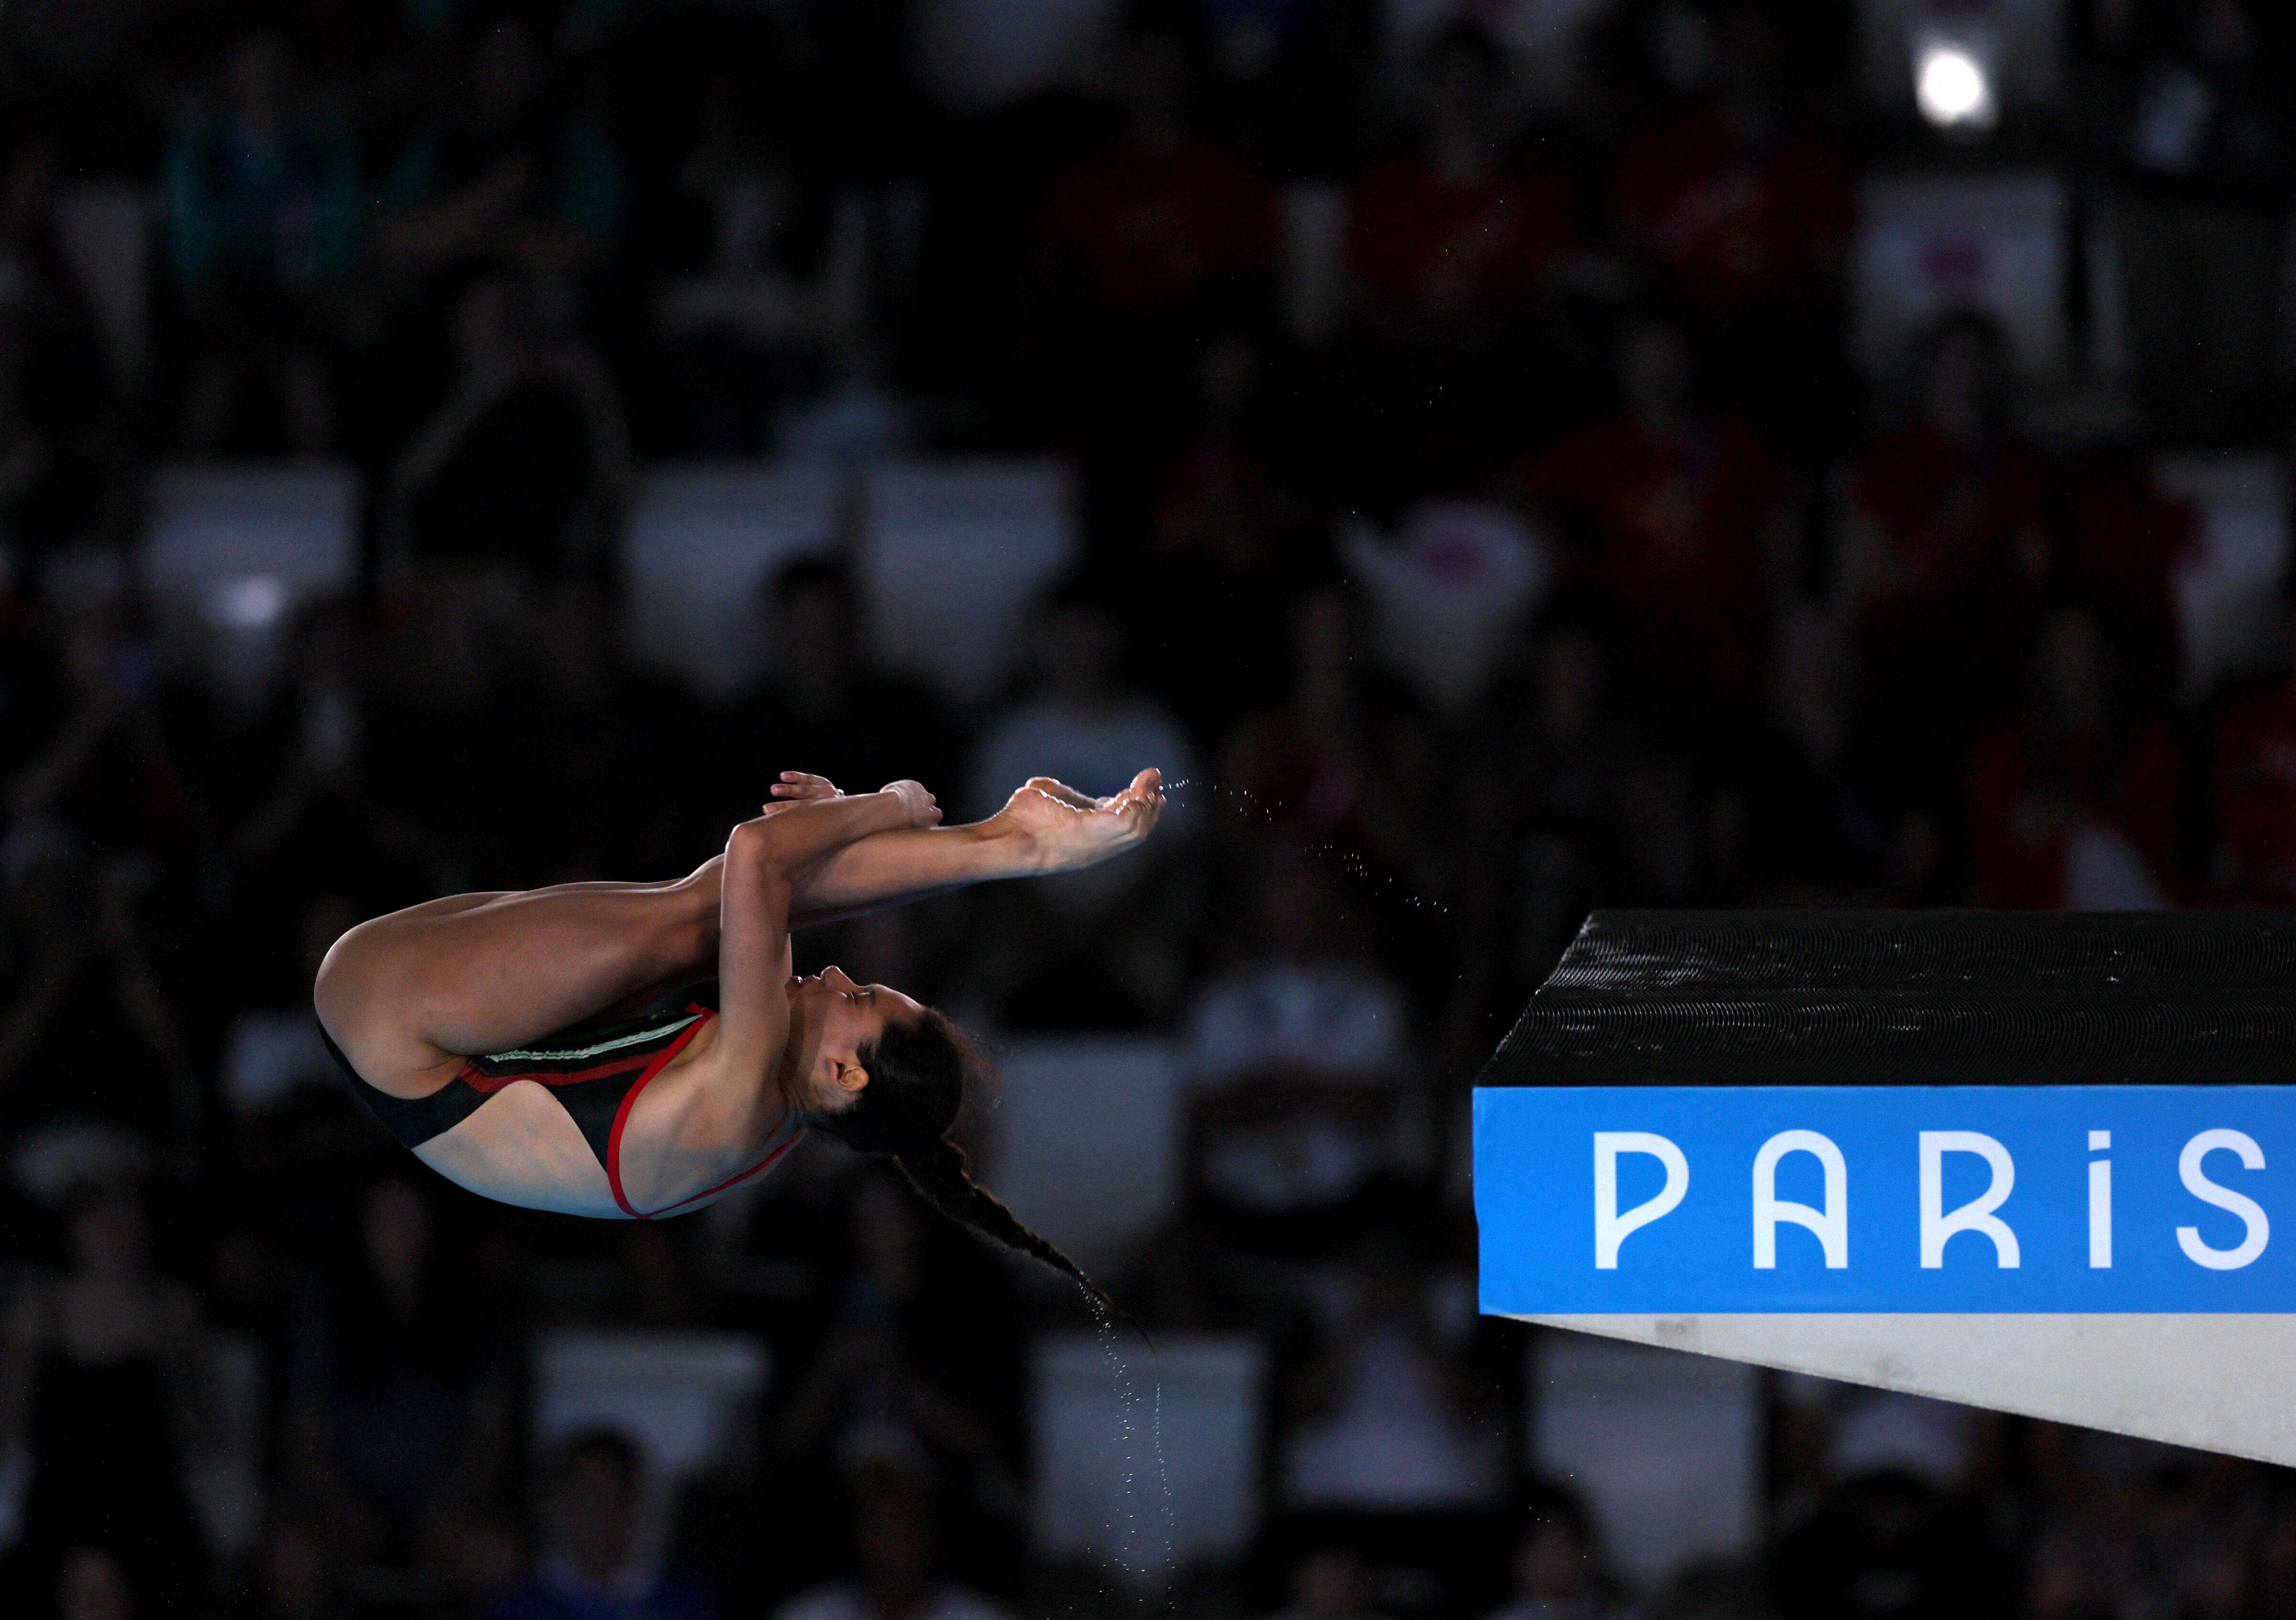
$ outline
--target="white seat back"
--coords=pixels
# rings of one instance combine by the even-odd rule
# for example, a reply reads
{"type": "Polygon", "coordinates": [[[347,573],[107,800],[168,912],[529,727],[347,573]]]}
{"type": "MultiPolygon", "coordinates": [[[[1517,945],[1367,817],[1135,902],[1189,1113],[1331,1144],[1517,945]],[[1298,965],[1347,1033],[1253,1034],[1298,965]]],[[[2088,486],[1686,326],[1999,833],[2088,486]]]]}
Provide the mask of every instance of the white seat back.
{"type": "Polygon", "coordinates": [[[834,468],[780,463],[697,463],[654,468],[643,477],[630,507],[622,545],[628,651],[636,662],[681,679],[706,696],[727,697],[760,672],[768,650],[767,587],[777,569],[800,556],[826,554],[835,548],[845,479],[834,468]]]}
{"type": "Polygon", "coordinates": [[[323,462],[183,463],[161,468],[152,479],[142,569],[159,616],[163,648],[172,662],[195,667],[233,698],[258,696],[277,672],[284,630],[295,610],[308,601],[352,590],[358,577],[359,479],[348,464],[323,462]]]}
{"type": "Polygon", "coordinates": [[[1537,1473],[1567,1484],[1583,1498],[1594,1518],[1601,1542],[1627,1581],[1648,1591],[1695,1559],[1744,1557],[1755,1550],[1760,1532],[1762,1416],[1758,1370],[1740,1363],[1565,1332],[1543,1333],[1532,1351],[1531,1461],[1537,1473]]]}
{"type": "Polygon", "coordinates": [[[1336,182],[1305,178],[1287,184],[1281,195],[1283,258],[1280,290],[1284,325],[1295,341],[1312,348],[1331,335],[1343,312],[1347,292],[1345,245],[1349,204],[1345,192],[1336,182]]]}
{"type": "Polygon", "coordinates": [[[955,111],[984,111],[1052,88],[1079,87],[1092,81],[1102,62],[1120,8],[1119,0],[925,0],[915,12],[916,60],[927,88],[942,106],[955,111]]]}
{"type": "Polygon", "coordinates": [[[1001,1099],[992,1118],[995,1135],[989,1184],[1019,1216],[1094,1273],[1116,1266],[1177,1207],[1180,1188],[1184,1106],[1182,1062],[1177,1043],[1164,1039],[1120,1036],[1045,1036],[1017,1039],[1000,1063],[1001,1099]]]}
{"type": "Polygon", "coordinates": [[[1872,375],[1885,375],[1905,365],[1924,330],[1950,311],[1973,308],[1991,315],[2004,329],[2012,369],[2025,379],[2054,379],[2066,369],[2067,330],[2063,299],[2069,211],[2066,185],[2059,176],[2043,172],[1877,176],[1864,182],[1852,267],[1853,346],[1857,360],[1872,375]]]}
{"type": "Polygon", "coordinates": [[[1078,545],[1073,481],[1062,463],[1049,460],[952,458],[886,462],[871,469],[865,480],[861,574],[873,651],[884,665],[924,678],[959,707],[974,708],[989,699],[1018,664],[1029,609],[1041,590],[1075,562],[1078,545]]]}
{"type": "Polygon", "coordinates": [[[1382,541],[1364,524],[1353,524],[1340,536],[1343,565],[1371,603],[1374,651],[1435,708],[1457,716],[1480,696],[1523,618],[1544,593],[1553,568],[1545,539],[1517,515],[1492,503],[1431,499],[1407,511],[1393,542],[1382,541]]]}
{"type": "Polygon", "coordinates": [[[640,1560],[657,1559],[666,1546],[680,1486],[695,1476],[748,1469],[756,1414],[770,1374],[770,1353],[761,1339],[734,1332],[559,1329],[541,1333],[533,1348],[529,1432],[537,1477],[547,1479],[563,1445],[585,1429],[611,1429],[635,1443],[642,1458],[642,1485],[634,1538],[640,1560]]]}
{"type": "Polygon", "coordinates": [[[623,1432],[642,1444],[655,1469],[679,1477],[748,1464],[750,1426],[769,1377],[770,1354],[763,1341],[744,1334],[708,1331],[559,1329],[542,1333],[534,1350],[530,1433],[538,1453],[545,1457],[579,1431],[602,1427],[623,1432]]]}
{"type": "Polygon", "coordinates": [[[1244,1335],[1160,1335],[1152,1355],[1132,1337],[1065,1332],[1039,1339],[1031,1356],[1032,1549],[1041,1559],[1096,1563],[1150,1587],[1180,1568],[1242,1554],[1257,1531],[1266,1347],[1244,1335]]]}
{"type": "Polygon", "coordinates": [[[2195,544],[2177,561],[2173,585],[2184,653],[2184,687],[2188,696],[2199,696],[2219,680],[2266,667],[2281,650],[2287,610],[2278,591],[2289,566],[2287,480],[2276,459],[2266,455],[2165,456],[2156,463],[2155,475],[2165,492],[2192,502],[2200,514],[2195,544]]]}

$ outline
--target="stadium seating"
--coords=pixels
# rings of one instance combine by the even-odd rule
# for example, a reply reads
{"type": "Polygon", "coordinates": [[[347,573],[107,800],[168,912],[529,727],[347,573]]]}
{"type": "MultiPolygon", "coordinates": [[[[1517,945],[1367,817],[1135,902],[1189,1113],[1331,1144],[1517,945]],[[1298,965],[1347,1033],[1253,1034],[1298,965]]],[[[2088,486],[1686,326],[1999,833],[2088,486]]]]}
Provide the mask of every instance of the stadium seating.
{"type": "Polygon", "coordinates": [[[1647,1591],[1697,1559],[1744,1556],[1761,1533],[1763,1417],[1759,1372],[1740,1363],[1575,1334],[1547,1333],[1535,1344],[1529,1377],[1532,1464],[1542,1477],[1568,1482],[1595,1514],[1598,1537],[1633,1586],[1647,1591]]]}
{"type": "Polygon", "coordinates": [[[2185,692],[2197,697],[2223,678],[2255,670],[2280,652],[2285,610],[2276,590],[2289,563],[2288,491],[2280,462],[2267,455],[2164,456],[2156,462],[2156,477],[2166,493],[2192,502],[2201,514],[2195,544],[2177,566],[2174,589],[2184,650],[2185,692]]]}
{"type": "Polygon", "coordinates": [[[837,543],[845,479],[832,467],[793,464],[693,463],[655,467],[641,479],[627,517],[623,544],[628,648],[636,661],[683,680],[706,697],[726,697],[757,674],[767,652],[768,627],[765,593],[777,569],[799,556],[832,551],[837,543]]]}
{"type": "Polygon", "coordinates": [[[1181,1170],[1184,1096],[1179,1055],[1172,1043],[1152,1038],[1096,1035],[1025,1037],[1014,1040],[998,1065],[1003,1098],[990,1118],[996,1137],[990,1182],[1018,1215],[1089,1270],[1114,1264],[1167,1217],[1177,1202],[1181,1170]]]}
{"type": "Polygon", "coordinates": [[[360,484],[355,470],[337,462],[182,463],[160,469],[152,480],[143,568],[159,619],[164,651],[171,661],[197,667],[225,694],[247,699],[260,693],[276,670],[284,631],[297,608],[308,601],[348,591],[357,584],[360,484]]]}
{"type": "Polygon", "coordinates": [[[879,463],[864,474],[859,560],[870,636],[882,662],[925,679],[961,707],[975,708],[989,700],[1019,666],[1030,603],[1078,558],[1078,538],[1072,480],[1063,465],[1049,459],[939,458],[879,463]]]}
{"type": "Polygon", "coordinates": [[[2054,380],[2065,369],[2069,353],[2064,294],[2069,205],[2066,184],[2053,174],[2033,171],[1972,175],[1903,175],[1869,178],[1860,186],[1860,223],[1850,268],[1854,357],[1871,377],[1898,375],[1924,331],[1947,314],[1970,308],[1990,315],[2003,327],[2013,371],[2026,380],[2054,380]]]}

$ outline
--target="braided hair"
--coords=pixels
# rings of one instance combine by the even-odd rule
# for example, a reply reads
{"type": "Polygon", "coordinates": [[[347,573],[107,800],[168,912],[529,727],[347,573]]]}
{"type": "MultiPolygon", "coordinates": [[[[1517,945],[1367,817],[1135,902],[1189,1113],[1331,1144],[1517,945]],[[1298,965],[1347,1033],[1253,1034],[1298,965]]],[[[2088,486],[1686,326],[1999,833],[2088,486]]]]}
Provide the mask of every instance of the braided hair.
{"type": "Polygon", "coordinates": [[[853,1102],[834,1112],[807,1112],[805,1124],[860,1151],[890,1156],[914,1189],[942,1215],[1037,1260],[1072,1279],[1098,1305],[1109,1306],[1108,1296],[1064,1252],[1020,1222],[1002,1202],[971,1176],[964,1154],[947,1135],[963,1101],[965,1075],[980,1062],[972,1043],[943,1013],[927,1008],[916,1020],[887,1023],[877,1038],[856,1051],[856,1060],[870,1077],[853,1102]]]}

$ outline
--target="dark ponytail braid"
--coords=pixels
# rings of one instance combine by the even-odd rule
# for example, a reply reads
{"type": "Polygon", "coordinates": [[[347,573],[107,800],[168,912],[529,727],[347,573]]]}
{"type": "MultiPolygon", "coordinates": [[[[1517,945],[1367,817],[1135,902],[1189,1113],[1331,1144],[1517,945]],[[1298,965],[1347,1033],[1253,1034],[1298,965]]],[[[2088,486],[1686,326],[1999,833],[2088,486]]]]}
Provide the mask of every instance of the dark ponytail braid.
{"type": "Polygon", "coordinates": [[[887,1023],[877,1040],[857,1050],[856,1060],[870,1077],[854,1102],[833,1113],[808,1113],[805,1124],[857,1150],[891,1157],[917,1192],[944,1215],[1037,1260],[1072,1279],[1101,1306],[1110,1306],[1108,1296],[1058,1248],[1029,1228],[970,1174],[964,1155],[948,1135],[963,1101],[965,1076],[980,1061],[971,1042],[943,1013],[929,1008],[914,1021],[887,1023]]]}

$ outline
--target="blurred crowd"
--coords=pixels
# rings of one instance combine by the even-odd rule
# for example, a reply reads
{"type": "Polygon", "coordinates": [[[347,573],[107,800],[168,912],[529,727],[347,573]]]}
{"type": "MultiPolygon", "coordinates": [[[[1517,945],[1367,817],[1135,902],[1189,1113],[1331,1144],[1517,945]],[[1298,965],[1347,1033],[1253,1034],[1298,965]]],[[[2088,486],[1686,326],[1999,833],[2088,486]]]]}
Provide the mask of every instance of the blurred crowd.
{"type": "Polygon", "coordinates": [[[1764,1385],[1766,1542],[1654,1594],[1623,1582],[1626,1536],[1526,1460],[1528,1331],[1473,1317],[1464,1104],[1475,1068],[1595,905],[2239,906],[2296,901],[2296,674],[2193,683],[2173,586],[2202,520],[2152,479],[2160,447],[2288,451],[2280,307],[2296,119],[2289,20],[2259,0],[2082,0],[2065,8],[2080,127],[2043,135],[2121,203],[2131,408],[2077,443],[2030,429],[1998,324],[1952,310],[1881,375],[1850,363],[1844,269],[1876,135],[1849,103],[1851,10],[1821,0],[1624,0],[1585,5],[1577,93],[1531,108],[1501,7],[1236,0],[1076,9],[1105,35],[1089,80],[999,94],[993,20],[905,0],[14,0],[0,21],[0,1608],[76,1620],[491,1616],[499,1620],[980,1620],[1113,1598],[1064,1599],[1026,1532],[1031,1337],[1082,1320],[1075,1300],[930,1217],[896,1176],[811,1142],[767,1184],[688,1221],[620,1227],[479,1206],[420,1169],[361,1112],[320,1047],[308,992],[319,955],[357,920],[441,893],[688,871],[788,767],[861,789],[914,775],[968,819],[1037,773],[1106,793],[1152,763],[1173,786],[1166,830],[1127,863],[839,924],[798,949],[931,999],[983,1033],[1160,1032],[1188,1076],[1181,1209],[1106,1282],[1149,1330],[1248,1333],[1270,1353],[1259,1541],[1189,1602],[1293,1620],[1604,1620],[1633,1613],[2144,1620],[2296,1613],[2296,1489],[2262,1468],[1792,1379],[1764,1385]],[[970,708],[868,658],[864,593],[836,555],[792,563],[753,606],[769,672],[710,700],[624,655],[617,521],[646,460],[911,452],[1050,453],[1074,471],[1082,560],[1034,606],[1023,669],[970,708]],[[298,609],[279,681],[250,700],[164,659],[131,562],[150,469],[183,459],[328,456],[364,474],[362,589],[298,609]],[[740,1330],[771,1345],[776,1376],[728,1462],[664,1497],[644,1445],[612,1428],[534,1444],[526,1402],[536,1333],[563,1323],[740,1330]],[[1467,680],[1384,655],[1382,567],[1480,581],[1497,558],[1538,569],[1467,680]],[[92,285],[59,198],[134,194],[159,223],[149,282],[92,285]],[[1300,181],[1343,204],[1323,285],[1299,254],[1300,181]]]}

